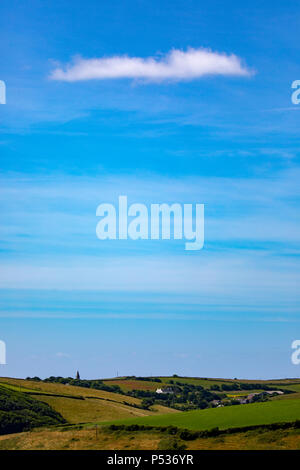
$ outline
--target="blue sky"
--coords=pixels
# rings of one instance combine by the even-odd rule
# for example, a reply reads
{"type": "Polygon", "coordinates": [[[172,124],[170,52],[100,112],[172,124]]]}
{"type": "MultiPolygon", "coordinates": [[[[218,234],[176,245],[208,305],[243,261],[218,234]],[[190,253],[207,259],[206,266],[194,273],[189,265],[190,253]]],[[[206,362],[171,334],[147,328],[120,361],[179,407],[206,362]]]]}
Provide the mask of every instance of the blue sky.
{"type": "Polygon", "coordinates": [[[1,375],[20,376],[74,375],[78,368],[84,378],[123,375],[171,374],[255,378],[299,376],[299,366],[291,365],[291,342],[299,337],[300,226],[299,209],[300,150],[299,145],[300,106],[291,103],[292,81],[300,79],[298,34],[300,17],[299,2],[229,2],[178,1],[77,1],[55,0],[51,2],[4,0],[0,8],[1,78],[7,85],[7,105],[0,105],[1,205],[0,339],[7,344],[7,364],[0,369],[1,375]],[[103,202],[116,203],[120,194],[127,194],[129,203],[205,203],[205,246],[200,252],[185,252],[182,241],[100,241],[96,236],[96,207],[103,202]]]}

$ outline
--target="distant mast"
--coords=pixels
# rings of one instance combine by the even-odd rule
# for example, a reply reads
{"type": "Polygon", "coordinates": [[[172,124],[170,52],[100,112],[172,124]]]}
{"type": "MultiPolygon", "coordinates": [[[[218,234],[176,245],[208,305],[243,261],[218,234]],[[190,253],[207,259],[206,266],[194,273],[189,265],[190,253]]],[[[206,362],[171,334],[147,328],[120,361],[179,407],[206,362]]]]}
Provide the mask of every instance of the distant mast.
{"type": "Polygon", "coordinates": [[[79,371],[77,371],[76,376],[76,380],[80,380],[80,376],[79,371]]]}

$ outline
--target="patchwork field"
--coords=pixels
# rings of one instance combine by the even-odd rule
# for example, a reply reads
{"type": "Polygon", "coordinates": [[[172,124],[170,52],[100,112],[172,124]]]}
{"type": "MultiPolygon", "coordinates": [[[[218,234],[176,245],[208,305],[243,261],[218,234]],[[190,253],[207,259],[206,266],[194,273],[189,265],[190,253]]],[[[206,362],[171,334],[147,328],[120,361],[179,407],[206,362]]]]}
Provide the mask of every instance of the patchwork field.
{"type": "Polygon", "coordinates": [[[177,377],[158,377],[162,382],[149,381],[145,381],[134,379],[129,379],[123,378],[103,380],[108,385],[119,385],[121,389],[125,391],[136,390],[145,390],[154,391],[158,388],[165,386],[170,383],[170,381],[176,382],[177,381],[183,383],[194,385],[199,385],[207,389],[208,389],[213,385],[220,385],[223,383],[231,383],[231,381],[210,379],[193,378],[177,377]]]}
{"type": "MultiPolygon", "coordinates": [[[[20,397],[20,402],[26,397],[50,406],[52,410],[60,415],[67,423],[54,424],[51,430],[45,420],[40,422],[43,427],[24,432],[0,436],[0,449],[170,449],[277,449],[281,448],[292,449],[300,449],[300,431],[290,424],[282,429],[258,429],[242,432],[242,427],[261,426],[277,423],[292,423],[300,419],[300,379],[292,379],[263,381],[242,381],[247,384],[263,383],[271,387],[289,390],[293,393],[273,397],[271,401],[193,410],[194,411],[179,411],[172,408],[155,404],[148,409],[143,408],[142,399],[117,392],[100,390],[74,385],[1,377],[0,382],[2,390],[20,397]],[[194,431],[204,431],[219,428],[219,435],[214,437],[197,437],[190,442],[179,436],[183,429],[194,431]],[[160,430],[122,429],[112,430],[107,427],[112,424],[123,425],[158,426],[160,430]],[[176,436],[168,435],[167,427],[176,427],[178,431],[176,436]],[[240,428],[229,434],[225,431],[234,428],[240,428]]],[[[231,384],[233,380],[178,377],[160,377],[161,382],[119,377],[115,379],[102,380],[107,385],[119,385],[124,392],[135,390],[141,391],[148,390],[152,392],[168,384],[177,382],[195,385],[200,385],[206,389],[210,389],[212,385],[231,384]]],[[[249,390],[234,390],[226,392],[228,399],[262,391],[253,389],[249,390]]],[[[28,406],[34,406],[34,402],[30,402],[28,406]]]]}
{"type": "Polygon", "coordinates": [[[15,386],[19,390],[23,388],[25,389],[22,391],[30,390],[30,392],[37,392],[42,394],[44,393],[56,395],[77,396],[85,398],[90,396],[104,398],[104,399],[116,401],[121,403],[125,400],[130,403],[135,404],[139,404],[140,400],[133,397],[126,396],[116,393],[109,392],[81,387],[58,384],[59,383],[48,383],[31,381],[22,379],[6,378],[0,378],[0,384],[6,384],[15,386]]]}
{"type": "Polygon", "coordinates": [[[173,409],[158,405],[152,407],[153,411],[141,409],[133,406],[140,406],[142,401],[137,398],[131,397],[114,393],[80,387],[49,383],[37,382],[19,379],[0,378],[0,385],[12,390],[25,392],[38,400],[48,404],[56,411],[62,415],[69,423],[98,422],[122,418],[139,417],[143,417],[162,413],[166,414],[179,412],[173,409]],[[124,401],[129,404],[124,404],[124,401]]]}
{"type": "Polygon", "coordinates": [[[155,382],[148,381],[121,379],[117,380],[118,379],[114,380],[104,380],[104,383],[111,386],[114,385],[118,385],[125,392],[133,390],[147,390],[154,391],[162,385],[162,384],[155,382]]]}
{"type": "MultiPolygon", "coordinates": [[[[133,378],[128,379],[120,377],[115,379],[106,379],[102,381],[108,385],[117,385],[126,392],[132,390],[145,390],[154,391],[158,388],[165,386],[171,381],[175,383],[178,382],[197,386],[201,386],[206,389],[210,389],[214,385],[222,386],[222,384],[243,383],[251,384],[256,383],[264,384],[268,386],[272,386],[275,388],[283,388],[296,391],[300,391],[300,379],[294,378],[296,379],[266,380],[265,381],[259,380],[251,380],[229,379],[207,378],[185,377],[164,377],[160,376],[156,377],[162,381],[160,382],[138,380],[133,378]]],[[[234,394],[236,392],[229,392],[234,394]]],[[[253,390],[254,393],[257,390],[253,390]]]]}

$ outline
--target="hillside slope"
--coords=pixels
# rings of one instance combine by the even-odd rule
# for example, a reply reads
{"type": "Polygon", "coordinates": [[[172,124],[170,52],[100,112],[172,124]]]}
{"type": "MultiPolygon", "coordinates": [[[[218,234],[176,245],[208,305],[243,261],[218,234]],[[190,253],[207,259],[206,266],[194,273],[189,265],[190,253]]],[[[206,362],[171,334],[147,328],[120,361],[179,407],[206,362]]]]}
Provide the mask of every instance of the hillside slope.
{"type": "Polygon", "coordinates": [[[175,426],[195,430],[205,430],[217,427],[221,429],[235,428],[283,422],[290,422],[300,419],[300,400],[280,400],[261,403],[256,403],[244,405],[230,406],[219,408],[212,408],[208,409],[183,412],[178,414],[154,416],[145,418],[115,421],[114,424],[133,424],[159,426],[175,426]]]}
{"type": "Polygon", "coordinates": [[[26,396],[32,396],[49,405],[60,414],[69,422],[73,424],[87,422],[96,422],[135,417],[143,417],[160,414],[175,413],[178,411],[162,406],[154,406],[151,410],[141,409],[141,400],[136,398],[120,394],[70,385],[67,386],[62,384],[38,382],[20,379],[4,378],[0,378],[0,386],[4,387],[8,390],[15,390],[26,393],[26,396]]]}

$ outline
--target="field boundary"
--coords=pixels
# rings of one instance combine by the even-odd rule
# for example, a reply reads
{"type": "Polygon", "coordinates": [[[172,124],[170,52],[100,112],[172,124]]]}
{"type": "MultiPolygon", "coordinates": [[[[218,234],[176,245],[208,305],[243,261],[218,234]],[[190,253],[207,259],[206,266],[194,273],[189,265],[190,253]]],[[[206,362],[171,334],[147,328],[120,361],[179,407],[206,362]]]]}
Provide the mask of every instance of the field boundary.
{"type": "MultiPolygon", "coordinates": [[[[77,396],[73,395],[68,395],[56,394],[45,392],[21,392],[19,393],[23,393],[27,395],[34,395],[45,396],[54,397],[65,398],[81,400],[85,400],[86,399],[82,396],[78,395],[77,396]]],[[[89,397],[87,398],[91,398],[93,397],[89,397]]]]}
{"type": "Polygon", "coordinates": [[[168,434],[177,435],[184,440],[192,440],[200,438],[216,437],[223,434],[231,434],[251,431],[260,430],[264,431],[268,430],[272,431],[280,429],[287,429],[289,428],[300,429],[300,419],[292,422],[280,422],[263,425],[256,425],[237,427],[225,429],[220,429],[217,427],[207,430],[194,431],[189,429],[176,427],[177,426],[152,426],[132,424],[130,425],[116,425],[112,424],[108,426],[100,426],[112,431],[126,431],[130,432],[157,431],[168,434]]]}

